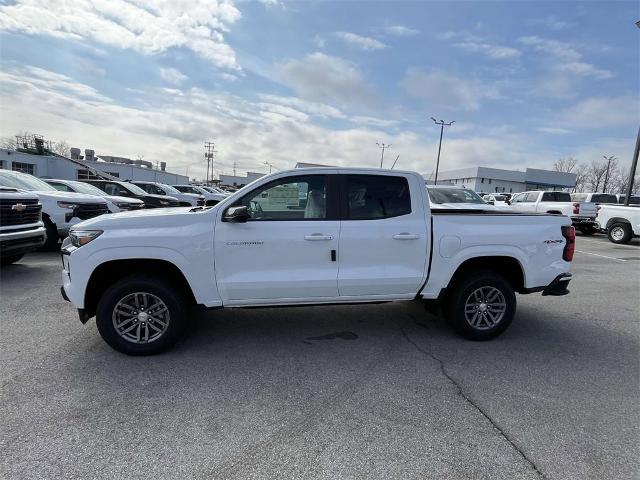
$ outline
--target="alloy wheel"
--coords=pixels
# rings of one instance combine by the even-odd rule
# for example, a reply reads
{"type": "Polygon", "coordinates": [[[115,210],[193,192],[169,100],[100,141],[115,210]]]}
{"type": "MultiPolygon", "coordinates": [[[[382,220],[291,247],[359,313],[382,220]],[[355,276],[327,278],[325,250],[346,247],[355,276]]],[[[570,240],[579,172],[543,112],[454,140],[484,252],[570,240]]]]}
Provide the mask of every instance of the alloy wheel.
{"type": "Polygon", "coordinates": [[[114,306],[112,317],[113,325],[117,333],[124,339],[132,343],[140,344],[153,342],[162,336],[168,328],[170,321],[170,314],[166,305],[159,297],[147,292],[135,292],[125,296],[114,306]]]}
{"type": "Polygon", "coordinates": [[[486,330],[495,327],[504,317],[506,310],[506,301],[502,292],[495,287],[485,286],[474,290],[468,297],[465,303],[465,317],[468,324],[475,329],[486,330]]]}

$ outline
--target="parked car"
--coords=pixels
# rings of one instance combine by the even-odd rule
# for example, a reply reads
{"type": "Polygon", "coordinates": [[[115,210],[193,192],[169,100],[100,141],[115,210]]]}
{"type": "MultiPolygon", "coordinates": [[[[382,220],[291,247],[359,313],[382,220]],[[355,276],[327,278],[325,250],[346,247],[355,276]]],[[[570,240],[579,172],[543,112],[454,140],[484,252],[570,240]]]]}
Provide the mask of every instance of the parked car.
{"type": "Polygon", "coordinates": [[[215,193],[227,196],[228,196],[233,192],[226,191],[218,187],[213,186],[201,185],[200,186],[200,187],[212,193],[215,193]]]}
{"type": "Polygon", "coordinates": [[[173,187],[179,191],[183,193],[193,194],[204,197],[205,205],[209,206],[213,206],[226,198],[229,195],[225,193],[215,193],[208,190],[201,186],[193,185],[174,185],[173,187]]]}
{"type": "Polygon", "coordinates": [[[505,207],[509,205],[509,199],[506,195],[500,194],[488,194],[483,197],[484,202],[490,205],[501,206],[505,207]]]}
{"type": "Polygon", "coordinates": [[[594,192],[595,193],[571,193],[571,200],[574,202],[588,203],[601,204],[617,204],[618,202],[617,196],[615,194],[594,192]]]}
{"type": "Polygon", "coordinates": [[[55,179],[45,179],[46,182],[55,188],[60,191],[75,192],[98,196],[104,198],[111,213],[123,211],[134,210],[144,208],[144,202],[140,200],[123,196],[117,196],[109,195],[95,186],[90,184],[78,181],[55,179]]]}
{"type": "Polygon", "coordinates": [[[588,202],[573,202],[570,194],[566,192],[554,191],[529,191],[517,194],[512,197],[510,204],[513,210],[525,212],[535,212],[557,214],[565,215],[571,218],[573,225],[585,235],[590,235],[596,232],[597,228],[595,220],[596,212],[596,208],[595,204],[588,202]]]}
{"type": "Polygon", "coordinates": [[[430,202],[434,208],[467,209],[491,209],[492,207],[487,203],[476,193],[472,190],[460,187],[445,186],[427,185],[430,202]]]}
{"type": "Polygon", "coordinates": [[[112,348],[133,355],[159,353],[173,344],[185,329],[191,304],[211,308],[251,307],[422,300],[442,301],[444,313],[458,333],[469,339],[486,340],[501,334],[512,321],[516,308],[515,292],[565,296],[571,276],[569,269],[575,246],[575,231],[568,217],[505,212],[495,215],[483,210],[456,211],[430,208],[423,177],[419,173],[375,169],[321,168],[279,172],[263,177],[211,209],[164,209],[140,212],[126,212],[84,222],[74,228],[63,249],[62,295],[77,308],[82,324],[95,315],[99,333],[112,348]],[[298,205],[281,204],[279,195],[283,188],[307,192],[298,205]]]}
{"type": "Polygon", "coordinates": [[[179,202],[179,206],[201,206],[205,204],[205,199],[203,195],[199,194],[183,193],[171,186],[165,184],[153,182],[133,181],[132,183],[150,194],[165,196],[170,196],[177,199],[179,202]]]}
{"type": "Polygon", "coordinates": [[[15,188],[33,192],[38,195],[42,208],[42,218],[46,231],[46,240],[43,248],[48,250],[57,248],[60,240],[66,237],[71,226],[84,220],[99,216],[110,212],[104,199],[91,195],[60,191],[38,178],[31,175],[15,171],[0,169],[0,186],[15,188]]]}
{"type": "Polygon", "coordinates": [[[640,235],[640,211],[639,207],[615,205],[599,205],[596,218],[598,229],[607,233],[608,238],[611,242],[619,244],[625,244],[630,243],[633,237],[640,235]]]}
{"type": "MultiPolygon", "coordinates": [[[[632,195],[631,196],[629,201],[629,205],[640,205],[640,196],[632,195]]],[[[616,194],[617,203],[621,205],[624,205],[626,198],[626,194],[616,194]]]]}
{"type": "Polygon", "coordinates": [[[113,196],[119,196],[126,197],[143,201],[146,208],[154,208],[177,207],[181,205],[176,198],[162,195],[157,195],[149,194],[137,186],[129,182],[106,180],[85,180],[82,182],[95,186],[107,194],[113,196]]]}
{"type": "Polygon", "coordinates": [[[42,206],[36,194],[14,188],[0,186],[0,266],[12,264],[18,261],[28,252],[41,247],[46,242],[46,231],[41,218],[41,212],[42,206]]]}

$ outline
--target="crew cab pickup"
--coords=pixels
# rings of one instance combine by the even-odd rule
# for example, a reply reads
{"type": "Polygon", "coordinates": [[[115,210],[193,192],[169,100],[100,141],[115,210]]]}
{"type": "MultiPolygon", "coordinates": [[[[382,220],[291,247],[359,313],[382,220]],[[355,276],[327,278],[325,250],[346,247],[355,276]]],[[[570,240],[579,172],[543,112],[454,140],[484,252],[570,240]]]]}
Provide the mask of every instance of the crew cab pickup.
{"type": "Polygon", "coordinates": [[[599,205],[596,220],[599,230],[607,233],[608,238],[611,242],[619,244],[625,244],[630,243],[633,237],[640,235],[640,207],[634,206],[608,205],[599,205]]]}
{"type": "Polygon", "coordinates": [[[555,191],[529,191],[514,195],[510,201],[512,209],[523,212],[535,212],[566,215],[571,218],[573,225],[585,235],[590,235],[596,232],[597,226],[595,222],[596,210],[596,204],[589,202],[572,202],[570,193],[555,191]]]}
{"type": "Polygon", "coordinates": [[[278,172],[258,179],[213,207],[175,208],[116,213],[76,225],[63,246],[62,295],[76,307],[83,323],[95,315],[100,336],[112,347],[127,354],[152,354],[166,349],[176,341],[184,329],[191,304],[209,308],[371,303],[413,300],[439,302],[455,330],[468,339],[491,339],[507,329],[516,311],[516,293],[540,292],[544,295],[565,295],[571,276],[569,269],[575,246],[575,230],[566,216],[527,214],[484,209],[432,208],[423,177],[416,173],[376,169],[314,168],[278,172]]]}

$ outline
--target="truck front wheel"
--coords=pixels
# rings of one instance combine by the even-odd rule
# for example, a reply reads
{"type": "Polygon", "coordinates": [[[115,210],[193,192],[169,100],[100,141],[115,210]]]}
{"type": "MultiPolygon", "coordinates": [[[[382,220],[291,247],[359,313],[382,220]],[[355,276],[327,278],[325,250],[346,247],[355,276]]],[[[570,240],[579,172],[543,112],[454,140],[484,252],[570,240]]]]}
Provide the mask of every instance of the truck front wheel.
{"type": "Polygon", "coordinates": [[[130,355],[149,355],[162,352],[174,345],[184,331],[187,319],[188,305],[183,295],[162,278],[146,275],[133,275],[122,279],[107,289],[98,303],[96,314],[96,323],[100,334],[107,344],[118,351],[130,355]]]}
{"type": "Polygon", "coordinates": [[[458,334],[470,340],[488,340],[494,338],[503,332],[512,322],[516,309],[516,300],[513,288],[503,277],[493,272],[487,270],[472,273],[459,280],[453,287],[453,291],[449,297],[449,321],[458,334]]]}

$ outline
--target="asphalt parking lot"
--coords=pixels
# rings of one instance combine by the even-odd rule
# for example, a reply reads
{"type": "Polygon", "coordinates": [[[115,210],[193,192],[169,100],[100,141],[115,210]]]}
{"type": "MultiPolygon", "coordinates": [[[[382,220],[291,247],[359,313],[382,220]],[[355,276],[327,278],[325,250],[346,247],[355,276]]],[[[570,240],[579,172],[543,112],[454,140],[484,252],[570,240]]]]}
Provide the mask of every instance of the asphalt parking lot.
{"type": "Polygon", "coordinates": [[[100,338],[93,321],[82,326],[71,306],[59,294],[60,259],[56,254],[33,254],[0,273],[0,382],[0,477],[9,479],[36,478],[386,478],[467,478],[630,479],[640,475],[640,366],[640,240],[626,246],[613,245],[602,235],[578,239],[569,297],[519,296],[518,315],[509,330],[493,342],[469,342],[455,336],[443,321],[426,313],[421,305],[413,304],[221,311],[195,315],[188,337],[166,355],[129,358],[110,349],[100,338]]]}

